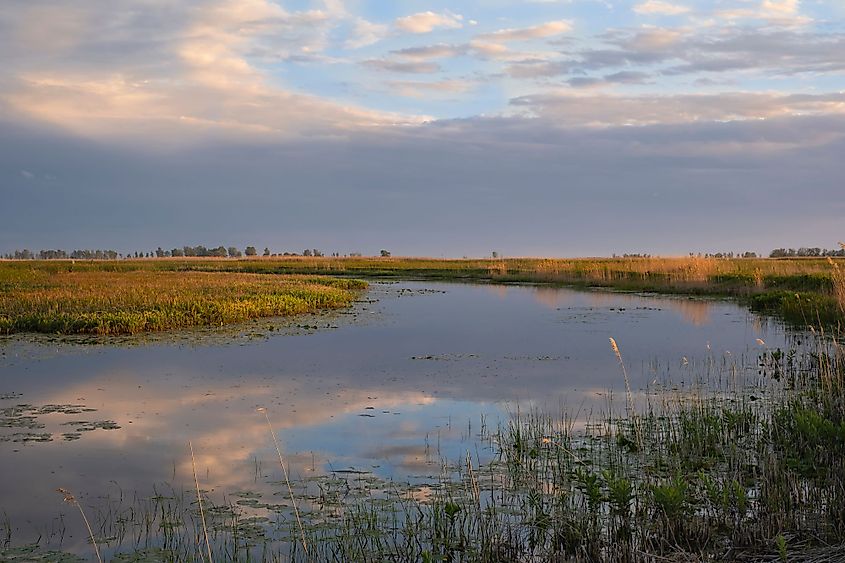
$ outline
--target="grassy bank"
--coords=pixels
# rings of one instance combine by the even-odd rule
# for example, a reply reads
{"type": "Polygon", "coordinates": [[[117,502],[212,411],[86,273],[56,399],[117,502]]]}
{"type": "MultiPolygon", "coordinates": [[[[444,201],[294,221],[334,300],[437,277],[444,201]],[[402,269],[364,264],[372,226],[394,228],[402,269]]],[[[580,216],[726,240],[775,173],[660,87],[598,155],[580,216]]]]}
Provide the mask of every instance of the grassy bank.
{"type": "Polygon", "coordinates": [[[626,290],[734,297],[758,311],[777,315],[800,327],[837,325],[845,321],[845,261],[820,258],[749,259],[684,258],[478,259],[276,257],[245,259],[156,259],[109,261],[0,261],[0,331],[35,330],[51,332],[109,332],[113,326],[127,332],[236,321],[271,314],[287,314],[349,302],[343,291],[356,287],[355,282],[282,279],[270,283],[259,277],[232,277],[236,274],[359,276],[372,278],[545,283],[626,290]],[[275,282],[292,292],[296,284],[303,284],[299,292],[284,298],[284,293],[273,289],[275,282]],[[68,292],[78,285],[83,298],[71,299],[68,292]],[[50,301],[49,293],[57,294],[63,305],[50,301]],[[95,317],[106,319],[100,328],[95,317]],[[66,309],[71,300],[79,303],[66,309]],[[150,308],[141,303],[150,299],[150,308]]]}
{"type": "Polygon", "coordinates": [[[349,305],[366,285],[361,281],[315,276],[264,276],[253,274],[226,272],[179,272],[148,268],[122,269],[111,263],[91,263],[79,266],[69,263],[58,264],[47,262],[20,263],[0,262],[0,334],[23,332],[114,335],[168,330],[197,326],[219,326],[267,316],[283,316],[349,305]]]}
{"type": "MultiPolygon", "coordinates": [[[[606,258],[550,259],[533,258],[489,259],[376,258],[368,257],[332,258],[326,256],[244,259],[158,259],[115,261],[93,261],[11,262],[1,263],[19,270],[60,271],[65,270],[122,272],[145,271],[189,271],[276,274],[315,274],[394,278],[466,281],[532,282],[612,288],[624,290],[711,295],[737,298],[756,310],[781,316],[791,322],[802,326],[841,323],[845,318],[845,261],[819,258],[744,259],[686,258],[606,258]]],[[[5,283],[0,276],[0,289],[5,283]]]]}

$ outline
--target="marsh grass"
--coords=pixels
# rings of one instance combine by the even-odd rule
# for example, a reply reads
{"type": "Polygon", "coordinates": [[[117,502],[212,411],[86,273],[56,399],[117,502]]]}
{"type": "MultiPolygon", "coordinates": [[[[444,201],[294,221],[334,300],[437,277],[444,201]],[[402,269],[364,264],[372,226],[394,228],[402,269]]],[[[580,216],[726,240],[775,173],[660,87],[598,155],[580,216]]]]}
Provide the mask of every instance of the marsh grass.
{"type": "Polygon", "coordinates": [[[60,334],[93,334],[102,335],[133,334],[198,326],[220,326],[268,316],[284,316],[349,305],[367,284],[355,280],[309,276],[281,275],[272,276],[224,272],[182,272],[137,270],[108,271],[105,263],[100,270],[77,270],[75,265],[69,263],[65,269],[56,268],[54,264],[38,263],[23,269],[20,264],[0,263],[0,282],[5,288],[0,294],[0,333],[33,332],[60,334]]]}
{"type": "Polygon", "coordinates": [[[810,258],[762,259],[724,259],[691,257],[547,259],[543,258],[473,259],[390,258],[275,257],[238,260],[220,259],[166,259],[103,261],[0,261],[0,332],[39,331],[43,332],[128,333],[243,321],[262,316],[284,315],[338,305],[352,299],[343,292],[360,288],[363,283],[337,277],[348,276],[464,281],[525,282],[607,287],[624,290],[716,295],[739,298],[758,311],[776,314],[802,327],[822,323],[828,326],[845,321],[845,262],[840,259],[810,258]],[[313,275],[334,276],[334,283],[313,275]],[[295,275],[312,277],[299,279],[286,277],[295,275]],[[245,274],[265,274],[252,278],[245,274]]]}

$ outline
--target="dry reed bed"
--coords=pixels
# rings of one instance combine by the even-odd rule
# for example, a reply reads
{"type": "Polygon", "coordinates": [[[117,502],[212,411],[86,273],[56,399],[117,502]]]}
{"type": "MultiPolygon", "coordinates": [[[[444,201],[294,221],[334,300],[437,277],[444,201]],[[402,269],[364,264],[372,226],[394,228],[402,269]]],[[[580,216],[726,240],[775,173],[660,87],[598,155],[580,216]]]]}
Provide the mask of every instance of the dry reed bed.
{"type": "Polygon", "coordinates": [[[552,258],[462,259],[348,257],[278,257],[241,260],[191,260],[131,261],[119,266],[126,268],[153,268],[216,271],[243,271],[259,273],[310,273],[473,281],[532,282],[608,287],[627,290],[716,295],[740,298],[756,310],[780,315],[789,321],[805,327],[816,324],[836,325],[845,319],[845,260],[828,258],[740,259],[690,257],[556,259],[552,258]]]}

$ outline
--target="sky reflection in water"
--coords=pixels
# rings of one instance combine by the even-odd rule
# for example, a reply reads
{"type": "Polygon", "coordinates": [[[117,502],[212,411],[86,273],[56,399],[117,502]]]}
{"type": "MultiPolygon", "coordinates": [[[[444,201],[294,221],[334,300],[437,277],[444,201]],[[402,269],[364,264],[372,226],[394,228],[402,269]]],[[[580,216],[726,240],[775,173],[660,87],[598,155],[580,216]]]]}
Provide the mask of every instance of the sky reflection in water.
{"type": "MultiPolygon", "coordinates": [[[[218,495],[266,488],[279,472],[266,421],[256,408],[266,406],[294,475],[305,476],[352,468],[395,479],[437,477],[441,458],[456,460],[467,454],[484,456],[485,446],[476,441],[482,422],[491,425],[511,411],[536,407],[584,412],[606,406],[606,389],[623,390],[622,377],[607,338],[614,337],[620,346],[635,390],[656,381],[688,379],[702,359],[747,356],[752,367],[762,339],[771,347],[783,346],[784,332],[729,302],[538,287],[405,282],[398,284],[373,284],[367,301],[356,305],[355,311],[318,317],[312,322],[337,326],[330,330],[263,332],[260,338],[161,340],[134,346],[35,344],[19,337],[0,342],[0,409],[23,403],[34,405],[84,405],[96,412],[38,414],[45,428],[28,431],[53,434],[51,443],[0,441],[0,509],[12,521],[14,541],[23,542],[48,534],[59,512],[67,511],[55,489],[62,486],[76,492],[86,505],[97,505],[99,497],[137,491],[145,495],[155,484],[172,483],[178,488],[192,483],[188,440],[193,442],[200,481],[218,495]],[[62,434],[79,427],[62,424],[74,421],[115,421],[120,429],[81,431],[77,440],[63,441],[62,434]]],[[[21,428],[0,428],[7,440],[21,428]]]]}

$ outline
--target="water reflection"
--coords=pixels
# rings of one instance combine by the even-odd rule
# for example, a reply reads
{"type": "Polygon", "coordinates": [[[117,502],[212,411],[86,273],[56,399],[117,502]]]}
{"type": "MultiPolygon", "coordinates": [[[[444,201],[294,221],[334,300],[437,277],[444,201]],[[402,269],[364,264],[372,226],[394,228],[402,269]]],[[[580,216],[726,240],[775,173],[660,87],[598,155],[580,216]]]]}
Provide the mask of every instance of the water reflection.
{"type": "MultiPolygon", "coordinates": [[[[92,507],[124,491],[148,492],[163,481],[190,490],[192,471],[187,445],[192,440],[201,484],[221,495],[252,489],[272,497],[280,474],[266,421],[255,409],[266,406],[295,477],[342,471],[370,471],[384,478],[436,480],[442,458],[458,459],[466,454],[483,455],[484,444],[478,442],[481,420],[490,425],[517,408],[539,407],[580,413],[581,419],[613,402],[624,405],[619,367],[607,343],[611,335],[619,343],[635,390],[673,378],[691,378],[695,371],[720,369],[730,359],[758,353],[757,337],[772,347],[783,346],[783,335],[732,303],[538,287],[416,283],[374,284],[369,301],[356,304],[355,315],[340,314],[329,324],[339,328],[206,344],[159,341],[140,346],[55,347],[5,340],[0,358],[0,410],[25,402],[34,406],[78,404],[95,411],[45,413],[37,415],[38,432],[53,435],[52,443],[0,442],[0,511],[9,515],[16,543],[48,535],[56,514],[66,509],[54,489],[68,487],[92,507]],[[120,428],[95,428],[68,442],[61,435],[81,422],[112,421],[120,428]]],[[[84,535],[69,517],[64,543],[82,542],[84,535]]],[[[0,428],[1,438],[21,429],[0,428]]]]}

